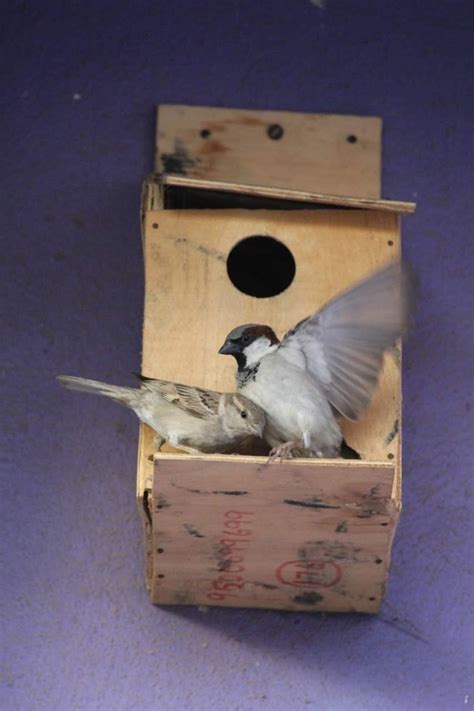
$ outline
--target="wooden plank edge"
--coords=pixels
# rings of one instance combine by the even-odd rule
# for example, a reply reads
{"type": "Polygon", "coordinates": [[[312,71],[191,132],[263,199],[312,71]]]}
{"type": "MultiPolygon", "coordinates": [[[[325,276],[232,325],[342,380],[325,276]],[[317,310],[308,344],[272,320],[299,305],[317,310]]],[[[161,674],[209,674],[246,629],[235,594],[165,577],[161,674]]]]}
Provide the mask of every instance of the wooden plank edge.
{"type": "Polygon", "coordinates": [[[280,115],[282,116],[287,114],[299,117],[324,117],[324,119],[356,119],[369,120],[379,125],[380,129],[382,128],[383,120],[382,116],[351,113],[343,114],[322,112],[300,112],[293,109],[261,109],[246,107],[224,107],[212,106],[200,104],[196,105],[192,104],[159,103],[156,107],[156,119],[158,123],[160,108],[167,109],[189,111],[197,110],[202,111],[209,111],[214,113],[218,116],[220,111],[242,114],[248,113],[252,116],[256,114],[266,116],[280,115]]]}
{"type": "Polygon", "coordinates": [[[272,199],[295,201],[296,202],[321,204],[360,209],[376,210],[394,212],[401,214],[413,214],[416,209],[416,203],[381,199],[351,197],[347,196],[327,195],[316,193],[254,185],[201,179],[169,174],[162,174],[161,179],[162,184],[167,186],[199,189],[220,192],[236,193],[272,199]]]}
{"type": "Polygon", "coordinates": [[[270,613],[276,611],[281,611],[291,614],[299,614],[303,613],[311,615],[342,615],[352,614],[377,615],[380,613],[384,598],[385,593],[372,603],[370,609],[367,605],[355,604],[345,609],[326,608],[322,606],[317,609],[300,606],[291,606],[276,603],[259,601],[252,601],[247,604],[243,600],[238,603],[223,600],[218,602],[208,601],[196,602],[164,601],[160,599],[159,590],[157,590],[150,599],[151,603],[159,607],[168,608],[192,607],[197,608],[206,608],[210,607],[224,609],[257,610],[270,613]]]}
{"type": "Polygon", "coordinates": [[[145,490],[150,489],[151,491],[153,480],[153,462],[147,459],[147,454],[145,450],[145,443],[146,439],[145,434],[145,425],[140,422],[140,427],[138,443],[137,460],[137,472],[136,493],[137,499],[141,499],[145,490]]]}
{"type": "Polygon", "coordinates": [[[392,494],[392,498],[395,502],[398,513],[400,513],[402,508],[402,478],[403,452],[402,448],[403,418],[403,401],[402,378],[403,351],[402,342],[399,341],[398,351],[399,355],[398,364],[400,375],[398,393],[399,402],[398,417],[398,441],[397,452],[395,462],[395,467],[392,494]]]}
{"type": "MultiPolygon", "coordinates": [[[[243,455],[207,454],[198,454],[176,453],[155,452],[153,456],[153,462],[166,461],[177,461],[181,460],[201,462],[203,461],[207,462],[236,463],[248,463],[261,465],[266,464],[268,458],[265,456],[243,455]]],[[[305,466],[323,465],[326,467],[335,467],[348,466],[355,469],[371,467],[383,469],[393,469],[396,465],[393,460],[387,461],[377,461],[345,459],[340,458],[334,459],[312,458],[295,458],[286,461],[292,465],[305,466]]],[[[278,467],[279,463],[277,461],[273,466],[278,467]]]]}

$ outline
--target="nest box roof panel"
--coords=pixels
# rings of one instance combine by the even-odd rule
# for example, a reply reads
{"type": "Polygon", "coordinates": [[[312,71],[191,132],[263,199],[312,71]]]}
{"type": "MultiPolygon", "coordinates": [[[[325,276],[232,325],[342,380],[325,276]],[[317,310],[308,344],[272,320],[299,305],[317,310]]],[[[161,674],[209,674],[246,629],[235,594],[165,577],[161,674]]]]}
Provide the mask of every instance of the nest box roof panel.
{"type": "Polygon", "coordinates": [[[328,195],[378,199],[381,194],[381,140],[382,120],[377,117],[249,110],[175,105],[160,105],[158,115],[157,138],[155,168],[157,172],[193,178],[303,191],[328,195]]]}

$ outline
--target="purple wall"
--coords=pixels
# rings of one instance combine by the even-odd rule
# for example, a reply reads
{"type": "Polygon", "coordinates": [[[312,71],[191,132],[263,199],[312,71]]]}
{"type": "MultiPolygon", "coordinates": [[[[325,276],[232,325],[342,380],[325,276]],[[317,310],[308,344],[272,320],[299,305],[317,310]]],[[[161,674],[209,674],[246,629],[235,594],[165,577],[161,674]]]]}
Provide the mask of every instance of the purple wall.
{"type": "Polygon", "coordinates": [[[12,2],[0,25],[4,37],[2,131],[6,146],[2,153],[2,289],[8,297],[1,369],[6,428],[3,450],[2,543],[7,570],[2,590],[9,604],[3,622],[2,711],[232,709],[344,710],[363,709],[473,709],[469,618],[473,565],[469,509],[472,463],[472,329],[468,274],[473,258],[472,162],[473,135],[472,2],[348,0],[314,0],[140,1],[12,2]],[[407,345],[405,362],[404,509],[396,541],[389,592],[381,618],[321,616],[233,610],[157,609],[149,605],[144,591],[141,530],[134,502],[137,425],[133,415],[108,402],[62,392],[53,380],[58,372],[132,383],[131,371],[139,369],[143,282],[138,210],[141,179],[152,166],[154,105],[163,102],[381,115],[384,119],[384,196],[418,201],[418,212],[404,223],[405,249],[420,275],[422,296],[418,328],[407,345]]]}

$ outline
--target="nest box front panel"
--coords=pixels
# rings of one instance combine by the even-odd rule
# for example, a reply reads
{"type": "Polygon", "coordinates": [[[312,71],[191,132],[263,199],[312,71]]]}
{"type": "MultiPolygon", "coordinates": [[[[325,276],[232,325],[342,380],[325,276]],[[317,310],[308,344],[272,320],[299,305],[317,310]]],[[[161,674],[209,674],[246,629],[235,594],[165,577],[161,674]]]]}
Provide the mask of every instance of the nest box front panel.
{"type": "Polygon", "coordinates": [[[390,542],[397,513],[392,498],[393,467],[389,464],[374,466],[361,463],[324,462],[315,470],[302,461],[273,466],[245,457],[183,457],[178,460],[172,455],[161,455],[157,458],[150,515],[153,521],[151,548],[155,555],[148,579],[153,601],[159,604],[185,604],[275,608],[306,611],[377,612],[382,599],[388,570],[390,542]]]}
{"type": "MultiPolygon", "coordinates": [[[[358,280],[399,255],[399,221],[395,213],[338,209],[294,212],[254,210],[149,211],[145,221],[145,254],[146,286],[142,369],[144,374],[219,390],[234,390],[234,361],[218,355],[218,350],[228,332],[238,324],[251,322],[269,324],[280,337],[292,326],[358,280]],[[274,275],[276,289],[286,288],[270,297],[274,275]],[[273,239],[276,252],[265,251],[273,239]],[[262,258],[262,241],[254,238],[267,238],[262,258]],[[253,238],[257,247],[253,252],[251,247],[253,238]],[[263,292],[264,298],[250,294],[263,292]],[[231,259],[237,250],[239,259],[231,259]],[[289,262],[282,254],[290,253],[289,262]]],[[[399,358],[396,352],[387,355],[379,386],[371,406],[358,423],[345,423],[344,430],[349,443],[359,451],[363,459],[382,462],[398,458],[398,421],[400,405],[399,358]]]]}

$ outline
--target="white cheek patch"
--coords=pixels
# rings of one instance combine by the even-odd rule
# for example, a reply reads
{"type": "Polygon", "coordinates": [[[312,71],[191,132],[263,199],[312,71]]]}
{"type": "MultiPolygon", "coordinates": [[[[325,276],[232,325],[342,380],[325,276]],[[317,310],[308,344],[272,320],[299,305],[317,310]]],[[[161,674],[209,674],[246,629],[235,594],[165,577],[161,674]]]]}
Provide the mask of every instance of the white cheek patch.
{"type": "Polygon", "coordinates": [[[265,355],[275,350],[278,346],[277,344],[271,345],[270,339],[264,336],[261,336],[255,340],[248,346],[243,351],[246,358],[246,365],[247,367],[260,360],[265,355]]]}

